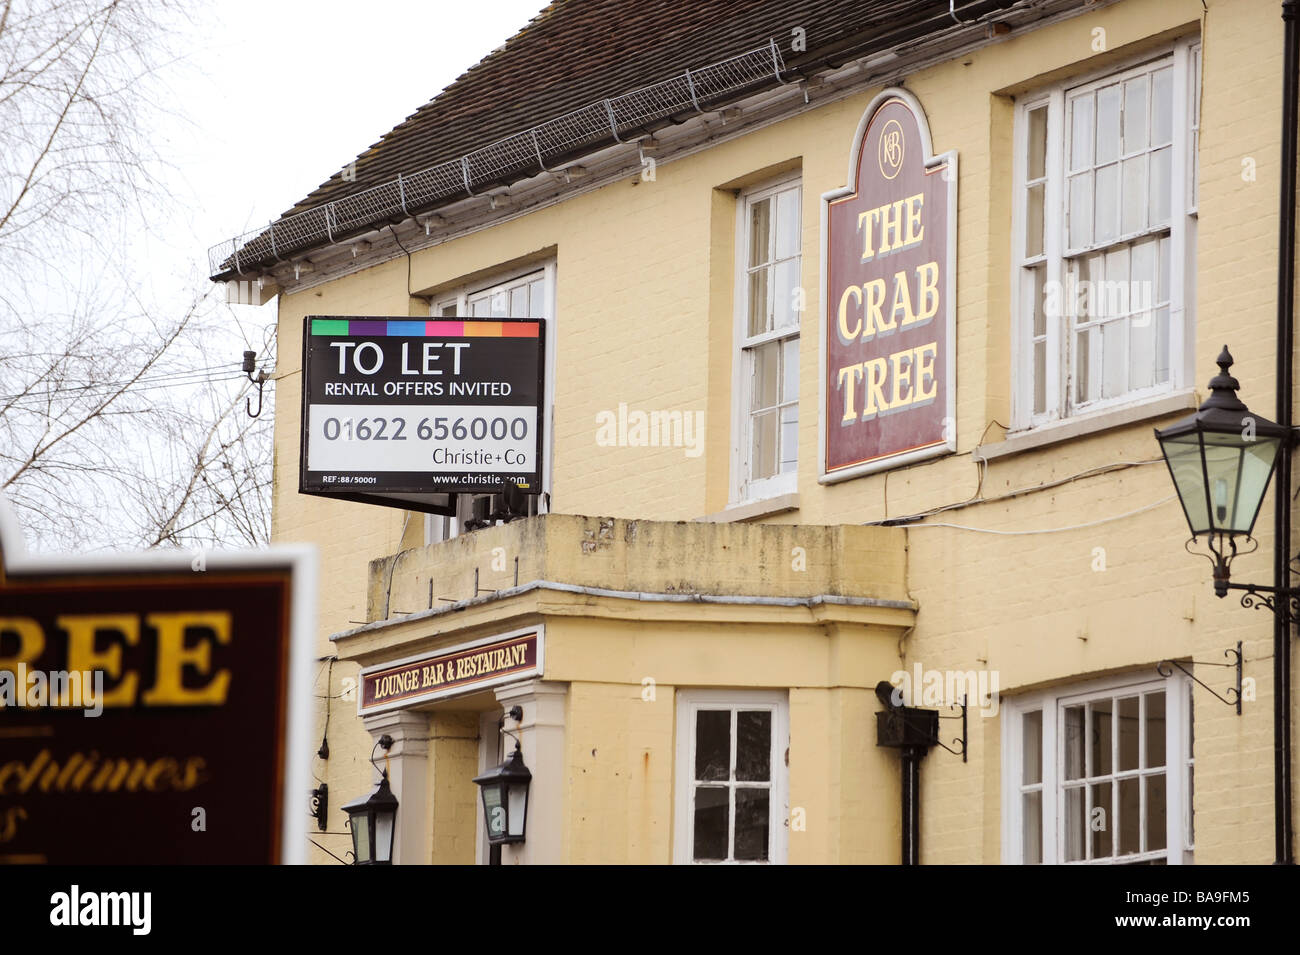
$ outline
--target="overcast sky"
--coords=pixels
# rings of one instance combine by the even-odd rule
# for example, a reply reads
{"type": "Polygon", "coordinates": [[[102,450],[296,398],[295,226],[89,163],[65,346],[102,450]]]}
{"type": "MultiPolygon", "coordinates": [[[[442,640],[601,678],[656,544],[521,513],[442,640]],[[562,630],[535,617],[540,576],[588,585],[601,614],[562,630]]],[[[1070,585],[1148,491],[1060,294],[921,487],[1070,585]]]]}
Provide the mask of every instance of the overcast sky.
{"type": "Polygon", "coordinates": [[[159,130],[158,150],[174,164],[177,196],[188,198],[189,218],[160,231],[165,238],[149,240],[151,261],[181,257],[206,269],[207,247],[274,219],[517,31],[545,6],[543,0],[433,0],[219,0],[201,6],[175,75],[174,121],[159,130]]]}

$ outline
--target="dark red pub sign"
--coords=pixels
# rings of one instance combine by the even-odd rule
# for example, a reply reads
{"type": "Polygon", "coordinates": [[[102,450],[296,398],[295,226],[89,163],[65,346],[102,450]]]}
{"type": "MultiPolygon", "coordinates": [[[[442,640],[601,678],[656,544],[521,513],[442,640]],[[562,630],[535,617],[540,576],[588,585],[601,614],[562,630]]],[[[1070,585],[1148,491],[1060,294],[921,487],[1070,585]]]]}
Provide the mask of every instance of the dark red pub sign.
{"type": "Polygon", "coordinates": [[[820,479],[824,484],[955,451],[955,319],[956,153],[932,156],[929,130],[919,103],[905,90],[889,90],[878,96],[863,118],[853,144],[846,187],[823,195],[822,227],[822,438],[820,479]]]}
{"type": "Polygon", "coordinates": [[[311,571],[307,552],[282,548],[246,554],[196,553],[124,555],[95,559],[27,557],[0,500],[0,863],[105,864],[246,864],[302,861],[305,846],[309,771],[307,732],[310,721],[311,571]]]}

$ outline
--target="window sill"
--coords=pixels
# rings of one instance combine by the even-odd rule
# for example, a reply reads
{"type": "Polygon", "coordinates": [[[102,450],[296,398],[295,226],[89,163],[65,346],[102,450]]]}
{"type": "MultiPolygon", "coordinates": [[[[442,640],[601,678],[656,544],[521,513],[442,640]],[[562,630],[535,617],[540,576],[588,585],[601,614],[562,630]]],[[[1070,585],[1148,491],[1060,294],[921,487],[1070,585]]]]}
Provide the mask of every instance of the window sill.
{"type": "Polygon", "coordinates": [[[786,493],[767,498],[731,505],[723,511],[695,519],[696,522],[706,522],[721,523],[738,522],[771,516],[799,509],[799,495],[795,493],[786,493]]]}
{"type": "Polygon", "coordinates": [[[1197,410],[1196,391],[1187,389],[1146,400],[1137,404],[1063,420],[1035,428],[1009,434],[1002,442],[981,445],[974,449],[973,456],[976,461],[989,461],[1039,448],[1059,442],[1177,413],[1197,410]]]}

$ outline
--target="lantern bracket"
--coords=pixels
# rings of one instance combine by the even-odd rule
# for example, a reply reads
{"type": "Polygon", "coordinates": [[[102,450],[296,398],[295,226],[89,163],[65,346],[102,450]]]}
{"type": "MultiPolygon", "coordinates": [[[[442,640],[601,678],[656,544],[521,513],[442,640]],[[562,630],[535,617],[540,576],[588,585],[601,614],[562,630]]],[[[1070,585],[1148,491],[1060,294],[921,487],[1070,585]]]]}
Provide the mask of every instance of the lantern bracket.
{"type": "Polygon", "coordinates": [[[1239,549],[1237,541],[1238,535],[1231,535],[1220,532],[1207,532],[1205,545],[1210,553],[1204,553],[1192,547],[1199,542],[1199,535],[1194,535],[1185,542],[1185,550],[1190,554],[1204,557],[1212,563],[1213,575],[1215,595],[1221,598],[1226,596],[1229,589],[1241,589],[1242,585],[1229,584],[1231,564],[1237,557],[1253,553],[1259,549],[1258,540],[1246,534],[1241,538],[1250,545],[1248,549],[1239,549]]]}
{"type": "Polygon", "coordinates": [[[959,709],[960,714],[946,715],[940,714],[938,719],[960,719],[962,728],[961,737],[953,739],[953,743],[959,749],[953,749],[936,739],[937,744],[952,754],[961,756],[964,764],[968,761],[967,750],[968,708],[968,695],[963,694],[961,704],[951,704],[951,707],[959,709]]]}
{"type": "Polygon", "coordinates": [[[319,786],[310,790],[309,811],[310,816],[316,820],[320,831],[326,831],[327,827],[328,803],[328,785],[322,781],[319,786]]]}
{"type": "MultiPolygon", "coordinates": [[[[1180,662],[1171,660],[1160,661],[1156,667],[1158,673],[1165,678],[1172,676],[1174,668],[1176,668],[1209,692],[1222,703],[1235,707],[1238,717],[1242,712],[1243,664],[1242,641],[1237,641],[1235,649],[1231,648],[1224,651],[1224,656],[1230,658],[1230,662],[1203,662],[1191,661],[1197,666],[1235,667],[1236,673],[1236,685],[1225,690],[1230,698],[1223,696],[1198,678],[1180,662]]],[[[1245,602],[1250,595],[1245,595],[1243,599],[1243,605],[1248,606],[1245,602]]],[[[1231,585],[1244,589],[1247,585],[1231,585]]]]}

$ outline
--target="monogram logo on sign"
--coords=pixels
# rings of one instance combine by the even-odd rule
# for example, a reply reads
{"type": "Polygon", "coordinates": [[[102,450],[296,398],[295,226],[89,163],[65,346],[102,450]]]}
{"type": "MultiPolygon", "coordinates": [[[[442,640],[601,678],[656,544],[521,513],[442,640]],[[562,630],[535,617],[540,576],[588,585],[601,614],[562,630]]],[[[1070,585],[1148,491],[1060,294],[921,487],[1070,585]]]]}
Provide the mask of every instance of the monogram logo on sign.
{"type": "Polygon", "coordinates": [[[891,180],[897,176],[901,169],[904,156],[904,140],[902,126],[895,120],[890,120],[883,126],[878,145],[878,161],[881,172],[885,179],[891,180]]]}

